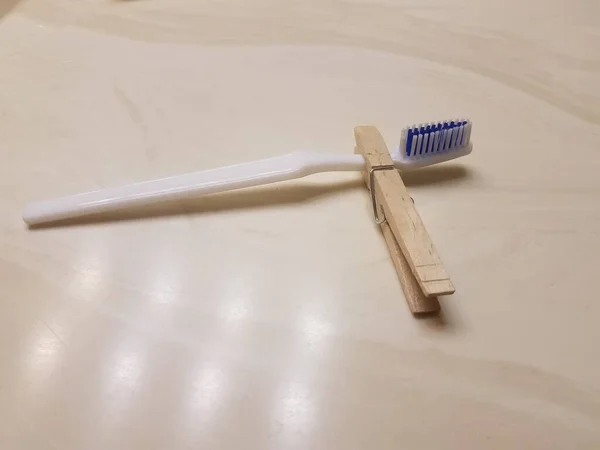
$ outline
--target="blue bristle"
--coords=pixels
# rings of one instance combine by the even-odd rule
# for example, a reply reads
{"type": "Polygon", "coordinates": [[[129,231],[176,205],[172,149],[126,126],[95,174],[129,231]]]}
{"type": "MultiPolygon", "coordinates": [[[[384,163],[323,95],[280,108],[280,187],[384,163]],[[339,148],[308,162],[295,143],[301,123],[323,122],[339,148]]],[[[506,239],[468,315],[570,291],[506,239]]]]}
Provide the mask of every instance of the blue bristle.
{"type": "Polygon", "coordinates": [[[414,150],[412,154],[412,156],[414,156],[418,154],[418,143],[419,129],[416,125],[413,129],[413,138],[415,141],[415,145],[414,150]]]}
{"type": "Polygon", "coordinates": [[[451,120],[435,123],[437,124],[418,125],[408,128],[406,134],[406,146],[404,150],[408,157],[438,153],[449,151],[457,147],[462,141],[464,130],[460,129],[467,125],[469,121],[463,120],[451,120]],[[414,151],[411,152],[414,138],[416,139],[414,151]],[[438,139],[436,144],[435,140],[435,133],[438,132],[438,139]],[[418,140],[421,136],[421,141],[420,146],[418,140]]]}
{"type": "Polygon", "coordinates": [[[406,154],[406,155],[410,157],[411,156],[410,152],[412,144],[413,134],[412,130],[413,129],[409,128],[407,133],[406,150],[405,148],[406,154]]]}
{"type": "Polygon", "coordinates": [[[438,149],[438,151],[442,151],[444,147],[447,137],[447,124],[445,124],[442,126],[442,130],[440,132],[440,143],[438,149]]]}
{"type": "Polygon", "coordinates": [[[419,143],[419,135],[421,134],[420,127],[416,126],[418,127],[415,127],[415,135],[414,139],[416,139],[415,148],[413,156],[418,155],[420,150],[419,143]]]}

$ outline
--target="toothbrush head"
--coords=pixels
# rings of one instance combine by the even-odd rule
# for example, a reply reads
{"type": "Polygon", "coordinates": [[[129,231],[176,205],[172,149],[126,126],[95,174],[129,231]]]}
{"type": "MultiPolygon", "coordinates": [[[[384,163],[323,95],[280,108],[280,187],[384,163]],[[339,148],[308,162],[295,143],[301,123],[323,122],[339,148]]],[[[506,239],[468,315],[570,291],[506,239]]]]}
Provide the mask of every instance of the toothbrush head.
{"type": "Polygon", "coordinates": [[[405,168],[416,168],[430,165],[468,155],[472,150],[472,145],[470,141],[472,121],[464,119],[451,120],[410,126],[403,129],[399,151],[394,158],[405,168]]]}

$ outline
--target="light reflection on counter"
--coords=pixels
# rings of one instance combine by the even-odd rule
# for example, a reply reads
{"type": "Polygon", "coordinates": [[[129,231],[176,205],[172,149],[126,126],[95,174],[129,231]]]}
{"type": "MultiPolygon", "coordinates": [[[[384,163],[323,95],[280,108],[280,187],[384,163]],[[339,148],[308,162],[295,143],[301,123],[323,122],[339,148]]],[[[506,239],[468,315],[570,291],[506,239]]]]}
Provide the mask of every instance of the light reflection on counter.
{"type": "Polygon", "coordinates": [[[320,317],[316,315],[309,315],[302,318],[299,325],[302,339],[313,349],[321,348],[326,342],[333,332],[334,328],[332,323],[324,320],[320,317]]]}
{"type": "Polygon", "coordinates": [[[299,340],[291,351],[295,356],[291,364],[286,370],[288,381],[284,382],[275,391],[272,420],[274,420],[277,438],[282,440],[282,446],[291,443],[298,444],[309,437],[319,420],[319,402],[317,396],[319,391],[320,373],[323,367],[323,360],[329,352],[329,342],[335,330],[333,323],[323,318],[319,313],[309,313],[300,318],[296,328],[299,340]]]}
{"type": "Polygon", "coordinates": [[[225,385],[225,375],[222,369],[215,366],[207,365],[199,370],[194,376],[188,398],[188,404],[191,410],[197,414],[201,413],[204,418],[211,416],[214,414],[220,401],[225,385]]]}
{"type": "Polygon", "coordinates": [[[173,264],[159,266],[151,280],[151,286],[149,286],[149,292],[155,304],[164,305],[171,305],[178,301],[182,295],[181,288],[181,280],[180,267],[173,263],[173,264]]]}
{"type": "Polygon", "coordinates": [[[106,255],[98,254],[95,248],[79,256],[77,263],[73,264],[72,274],[67,287],[67,294],[76,300],[93,301],[97,300],[99,296],[103,295],[106,288],[106,255]]]}
{"type": "Polygon", "coordinates": [[[276,429],[275,436],[283,441],[291,441],[298,443],[299,438],[306,437],[311,433],[317,420],[318,407],[313,391],[308,385],[293,381],[282,385],[280,390],[277,391],[277,402],[274,406],[273,413],[273,419],[276,425],[276,429]]]}
{"type": "Polygon", "coordinates": [[[249,309],[243,301],[239,300],[235,300],[230,303],[226,304],[222,309],[221,315],[226,324],[234,325],[243,321],[248,318],[249,313],[249,309]]]}
{"type": "Polygon", "coordinates": [[[105,357],[105,368],[103,372],[103,398],[105,402],[105,407],[111,422],[116,423],[120,422],[135,402],[135,397],[141,390],[144,381],[146,356],[144,347],[135,345],[131,342],[121,341],[120,345],[111,353],[108,353],[105,357]]]}
{"type": "Polygon", "coordinates": [[[45,389],[48,381],[59,365],[64,354],[64,345],[51,329],[45,323],[40,320],[37,324],[32,333],[29,347],[25,353],[24,370],[23,378],[24,384],[33,395],[40,395],[45,389]]]}
{"type": "Polygon", "coordinates": [[[226,284],[223,285],[219,293],[219,297],[223,299],[219,301],[218,313],[223,322],[225,328],[236,327],[240,325],[245,321],[249,319],[252,312],[252,301],[254,298],[253,285],[252,280],[249,280],[243,269],[234,271],[235,276],[230,276],[226,284]]]}
{"type": "Polygon", "coordinates": [[[139,353],[135,353],[131,353],[118,355],[118,359],[113,363],[111,380],[112,391],[130,391],[139,387],[142,373],[142,366],[139,353]]]}
{"type": "Polygon", "coordinates": [[[187,387],[182,390],[183,412],[183,422],[190,431],[190,435],[194,435],[198,433],[204,433],[205,427],[210,427],[217,417],[219,412],[222,408],[227,385],[227,377],[225,371],[216,365],[206,364],[200,364],[195,371],[190,372],[187,383],[187,387]]]}

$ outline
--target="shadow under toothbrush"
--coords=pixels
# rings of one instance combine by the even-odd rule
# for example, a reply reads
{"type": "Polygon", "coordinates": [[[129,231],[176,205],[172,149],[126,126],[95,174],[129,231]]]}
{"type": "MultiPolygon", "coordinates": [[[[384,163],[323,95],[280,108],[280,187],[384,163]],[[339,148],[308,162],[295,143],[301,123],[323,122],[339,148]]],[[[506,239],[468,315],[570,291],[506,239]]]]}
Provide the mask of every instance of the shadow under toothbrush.
{"type": "MultiPolygon", "coordinates": [[[[158,219],[166,217],[212,213],[270,207],[302,203],[321,197],[353,190],[364,189],[364,182],[357,173],[356,179],[337,182],[325,182],[321,184],[307,184],[300,181],[284,183],[203,196],[194,198],[193,196],[184,200],[167,201],[81,217],[31,226],[30,230],[40,230],[52,228],[94,225],[106,223],[158,219]]],[[[471,170],[459,165],[447,164],[404,173],[402,177],[407,187],[453,184],[463,182],[472,177],[471,170]]]]}
{"type": "Polygon", "coordinates": [[[456,164],[450,164],[446,163],[438,166],[433,166],[403,173],[401,178],[407,187],[434,186],[458,184],[472,178],[474,174],[472,170],[464,166],[456,164]]]}

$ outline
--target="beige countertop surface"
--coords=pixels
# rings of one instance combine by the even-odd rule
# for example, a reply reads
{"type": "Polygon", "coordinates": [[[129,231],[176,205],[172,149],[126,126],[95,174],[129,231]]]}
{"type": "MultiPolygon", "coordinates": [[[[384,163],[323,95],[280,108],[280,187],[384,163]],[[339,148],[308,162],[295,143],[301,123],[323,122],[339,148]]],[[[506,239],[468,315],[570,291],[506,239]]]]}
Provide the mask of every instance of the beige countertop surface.
{"type": "Polygon", "coordinates": [[[600,3],[590,0],[425,0],[0,0],[0,448],[5,449],[511,449],[600,449],[600,304],[597,293],[600,274],[600,3]],[[441,300],[443,315],[416,320],[409,312],[382,237],[371,216],[368,194],[358,174],[324,174],[272,186],[171,203],[29,231],[20,216],[26,202],[309,149],[341,154],[354,152],[353,126],[376,124],[392,149],[403,126],[459,116],[472,118],[474,151],[469,157],[405,176],[405,181],[458,292],[441,300]]]}

